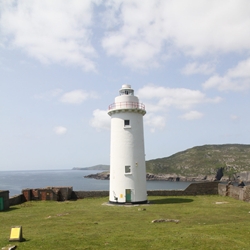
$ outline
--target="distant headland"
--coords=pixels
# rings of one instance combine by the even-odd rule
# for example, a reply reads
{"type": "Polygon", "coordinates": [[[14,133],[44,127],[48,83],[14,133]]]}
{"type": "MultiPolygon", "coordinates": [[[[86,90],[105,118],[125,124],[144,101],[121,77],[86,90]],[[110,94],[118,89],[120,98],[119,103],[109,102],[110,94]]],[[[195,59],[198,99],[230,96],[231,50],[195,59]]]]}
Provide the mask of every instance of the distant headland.
{"type": "Polygon", "coordinates": [[[78,168],[74,167],[73,170],[104,170],[102,171],[107,170],[109,171],[110,167],[109,165],[98,164],[100,165],[96,165],[91,167],[78,168]]]}
{"type": "MultiPolygon", "coordinates": [[[[146,161],[147,180],[158,180],[181,181],[210,181],[218,178],[222,181],[241,181],[250,182],[250,145],[242,144],[224,144],[220,145],[206,145],[194,147],[177,153],[170,156],[146,161]]],[[[95,175],[97,176],[92,175],[86,178],[109,179],[109,165],[100,164],[95,166],[82,168],[72,168],[75,170],[100,170],[105,172],[95,175]]]]}

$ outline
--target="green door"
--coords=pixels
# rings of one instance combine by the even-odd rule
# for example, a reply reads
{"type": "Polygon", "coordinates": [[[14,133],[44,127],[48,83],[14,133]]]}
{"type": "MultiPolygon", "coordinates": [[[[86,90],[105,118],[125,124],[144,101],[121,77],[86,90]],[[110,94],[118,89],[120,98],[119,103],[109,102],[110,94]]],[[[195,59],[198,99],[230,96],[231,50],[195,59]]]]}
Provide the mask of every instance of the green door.
{"type": "Polygon", "coordinates": [[[131,189],[126,189],[126,202],[129,203],[131,202],[131,189]]]}
{"type": "Polygon", "coordinates": [[[0,197],[0,211],[4,210],[3,197],[0,197]]]}

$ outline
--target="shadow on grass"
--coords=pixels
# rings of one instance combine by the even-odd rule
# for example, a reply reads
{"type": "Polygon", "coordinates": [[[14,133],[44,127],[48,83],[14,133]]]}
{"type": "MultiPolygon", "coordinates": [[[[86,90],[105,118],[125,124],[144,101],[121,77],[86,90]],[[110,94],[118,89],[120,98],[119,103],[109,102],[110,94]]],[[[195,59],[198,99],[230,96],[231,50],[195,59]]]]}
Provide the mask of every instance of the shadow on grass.
{"type": "Polygon", "coordinates": [[[17,207],[9,207],[8,210],[1,211],[1,213],[11,212],[12,211],[17,209],[21,209],[17,207]]]}
{"type": "Polygon", "coordinates": [[[170,204],[185,203],[193,202],[193,199],[181,198],[164,198],[162,199],[152,200],[151,199],[150,204],[170,204]]]}

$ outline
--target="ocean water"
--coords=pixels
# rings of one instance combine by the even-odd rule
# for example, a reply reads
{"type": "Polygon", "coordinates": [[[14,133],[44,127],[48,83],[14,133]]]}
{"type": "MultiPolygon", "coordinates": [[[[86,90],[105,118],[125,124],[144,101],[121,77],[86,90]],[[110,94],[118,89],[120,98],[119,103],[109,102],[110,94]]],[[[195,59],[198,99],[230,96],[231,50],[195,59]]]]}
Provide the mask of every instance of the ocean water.
{"type": "MultiPolygon", "coordinates": [[[[74,191],[88,191],[105,190],[109,190],[109,180],[98,180],[94,179],[84,178],[84,176],[91,174],[97,173],[102,171],[84,170],[35,170],[31,171],[0,171],[0,190],[10,190],[10,197],[21,193],[22,189],[29,188],[42,188],[50,186],[72,186],[74,191]]],[[[186,188],[191,182],[180,182],[158,181],[147,181],[147,190],[182,190],[186,188]]]]}

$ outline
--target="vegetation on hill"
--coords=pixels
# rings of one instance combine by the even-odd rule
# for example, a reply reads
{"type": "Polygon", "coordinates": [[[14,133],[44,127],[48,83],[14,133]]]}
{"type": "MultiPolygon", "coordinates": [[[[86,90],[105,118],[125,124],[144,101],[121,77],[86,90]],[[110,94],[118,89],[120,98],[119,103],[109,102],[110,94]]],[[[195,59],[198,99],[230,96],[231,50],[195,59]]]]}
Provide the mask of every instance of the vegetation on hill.
{"type": "MultiPolygon", "coordinates": [[[[223,168],[224,175],[230,178],[235,176],[236,173],[240,173],[244,171],[250,171],[250,145],[238,144],[225,144],[221,145],[211,145],[197,146],[178,153],[172,155],[168,157],[160,158],[146,161],[146,168],[148,173],[158,174],[173,175],[189,177],[204,176],[215,176],[218,169],[223,168]]],[[[73,168],[80,170],[98,170],[109,171],[109,165],[96,165],[96,166],[85,168],[73,168]]]]}
{"type": "Polygon", "coordinates": [[[151,160],[147,161],[146,164],[147,172],[155,173],[157,174],[161,173],[168,174],[176,174],[182,176],[215,175],[219,168],[224,168],[224,175],[232,176],[236,173],[244,171],[250,171],[250,145],[234,144],[226,144],[222,145],[207,145],[194,147],[190,149],[177,153],[169,157],[151,160]]]}

